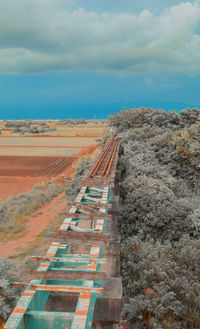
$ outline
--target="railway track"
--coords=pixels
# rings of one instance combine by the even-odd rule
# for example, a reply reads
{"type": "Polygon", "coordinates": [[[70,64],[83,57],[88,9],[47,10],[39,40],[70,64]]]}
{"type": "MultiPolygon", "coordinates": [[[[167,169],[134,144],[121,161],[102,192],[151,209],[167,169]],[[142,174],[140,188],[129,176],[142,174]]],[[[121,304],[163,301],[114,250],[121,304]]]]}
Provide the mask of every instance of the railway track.
{"type": "MultiPolygon", "coordinates": [[[[114,136],[107,144],[89,174],[84,178],[80,191],[74,201],[69,204],[69,210],[60,228],[55,231],[50,232],[47,238],[51,243],[45,255],[32,257],[33,261],[40,261],[40,265],[36,270],[25,273],[34,278],[28,283],[14,283],[26,288],[3,329],[61,329],[65,328],[78,329],[88,329],[113,328],[113,324],[119,324],[122,293],[122,288],[120,274],[120,243],[118,239],[114,214],[118,204],[118,196],[116,190],[115,177],[119,146],[114,136]]],[[[64,159],[49,166],[45,173],[58,172],[64,164],[64,159]]]]}
{"type": "Polygon", "coordinates": [[[112,170],[112,166],[115,159],[116,153],[118,148],[119,142],[116,141],[115,137],[113,137],[107,144],[105,147],[98,160],[91,170],[88,176],[88,178],[92,178],[96,176],[107,177],[111,174],[112,170]]]}

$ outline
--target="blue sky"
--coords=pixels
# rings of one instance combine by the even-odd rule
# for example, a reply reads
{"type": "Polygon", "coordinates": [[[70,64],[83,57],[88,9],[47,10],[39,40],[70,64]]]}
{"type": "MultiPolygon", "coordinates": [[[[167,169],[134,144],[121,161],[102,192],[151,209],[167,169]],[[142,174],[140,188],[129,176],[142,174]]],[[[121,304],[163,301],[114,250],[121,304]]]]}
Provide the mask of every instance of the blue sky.
{"type": "Polygon", "coordinates": [[[200,1],[152,0],[143,0],[139,2],[128,0],[120,1],[110,0],[0,0],[0,118],[41,118],[78,117],[103,118],[123,107],[132,107],[145,106],[169,109],[180,109],[184,107],[200,107],[200,1]]]}

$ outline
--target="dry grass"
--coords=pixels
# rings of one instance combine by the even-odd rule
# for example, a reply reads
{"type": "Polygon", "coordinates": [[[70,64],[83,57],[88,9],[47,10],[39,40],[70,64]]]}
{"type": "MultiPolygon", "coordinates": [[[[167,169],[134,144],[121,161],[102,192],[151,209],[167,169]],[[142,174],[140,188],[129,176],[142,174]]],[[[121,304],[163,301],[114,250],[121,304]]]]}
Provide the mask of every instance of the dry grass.
{"type": "Polygon", "coordinates": [[[40,207],[47,202],[51,200],[56,196],[63,191],[64,185],[61,183],[50,181],[49,184],[43,184],[37,185],[29,192],[25,194],[21,194],[8,200],[8,202],[0,204],[0,232],[1,230],[0,237],[2,240],[6,236],[7,238],[15,234],[21,232],[23,233],[25,223],[28,215],[29,215],[40,207]]]}

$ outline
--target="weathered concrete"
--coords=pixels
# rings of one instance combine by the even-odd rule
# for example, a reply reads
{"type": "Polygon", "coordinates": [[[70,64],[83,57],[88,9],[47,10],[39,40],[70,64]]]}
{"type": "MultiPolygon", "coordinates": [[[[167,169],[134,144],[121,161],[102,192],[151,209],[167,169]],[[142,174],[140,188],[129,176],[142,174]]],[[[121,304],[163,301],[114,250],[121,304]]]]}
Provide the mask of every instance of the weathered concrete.
{"type": "Polygon", "coordinates": [[[82,243],[91,244],[108,245],[110,240],[110,236],[109,234],[97,233],[79,232],[75,232],[71,231],[63,232],[59,230],[57,230],[57,231],[49,233],[48,237],[45,237],[45,240],[52,241],[52,239],[61,242],[70,242],[82,241],[82,243]]]}
{"type": "MultiPolygon", "coordinates": [[[[93,321],[96,322],[103,323],[105,322],[114,324],[119,322],[120,318],[120,312],[122,293],[122,284],[120,278],[115,278],[111,277],[106,280],[104,286],[104,292],[102,296],[98,296],[96,302],[93,321]]],[[[44,310],[48,310],[49,311],[54,310],[61,312],[73,312],[76,306],[77,301],[78,297],[78,294],[72,293],[52,293],[49,298],[44,310]]]]}
{"type": "Polygon", "coordinates": [[[101,298],[97,298],[95,310],[94,315],[94,321],[96,321],[100,322],[100,321],[104,322],[118,323],[120,319],[120,313],[122,294],[122,285],[121,278],[112,278],[114,277],[107,279],[104,286],[104,293],[101,298]]]}
{"type": "Polygon", "coordinates": [[[36,279],[53,280],[69,280],[73,278],[73,280],[105,280],[106,278],[106,273],[104,272],[89,272],[83,271],[81,272],[77,270],[78,271],[61,271],[58,269],[59,270],[40,272],[36,271],[32,271],[31,270],[30,275],[36,279]]]}

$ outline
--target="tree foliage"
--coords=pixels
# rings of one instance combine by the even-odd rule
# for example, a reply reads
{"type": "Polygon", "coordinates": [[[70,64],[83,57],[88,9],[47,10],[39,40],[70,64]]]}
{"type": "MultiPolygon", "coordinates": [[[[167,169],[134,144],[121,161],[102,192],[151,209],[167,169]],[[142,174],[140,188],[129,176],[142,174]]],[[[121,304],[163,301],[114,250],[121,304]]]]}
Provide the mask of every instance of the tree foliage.
{"type": "Polygon", "coordinates": [[[200,289],[199,283],[200,245],[200,189],[200,112],[196,109],[185,109],[179,113],[142,108],[123,111],[109,118],[109,123],[116,131],[121,142],[121,156],[119,162],[119,167],[122,171],[121,198],[122,203],[118,218],[118,225],[122,243],[122,270],[124,297],[122,312],[123,319],[129,322],[129,328],[160,328],[165,329],[178,328],[196,329],[200,327],[200,311],[199,307],[200,289]]]}

